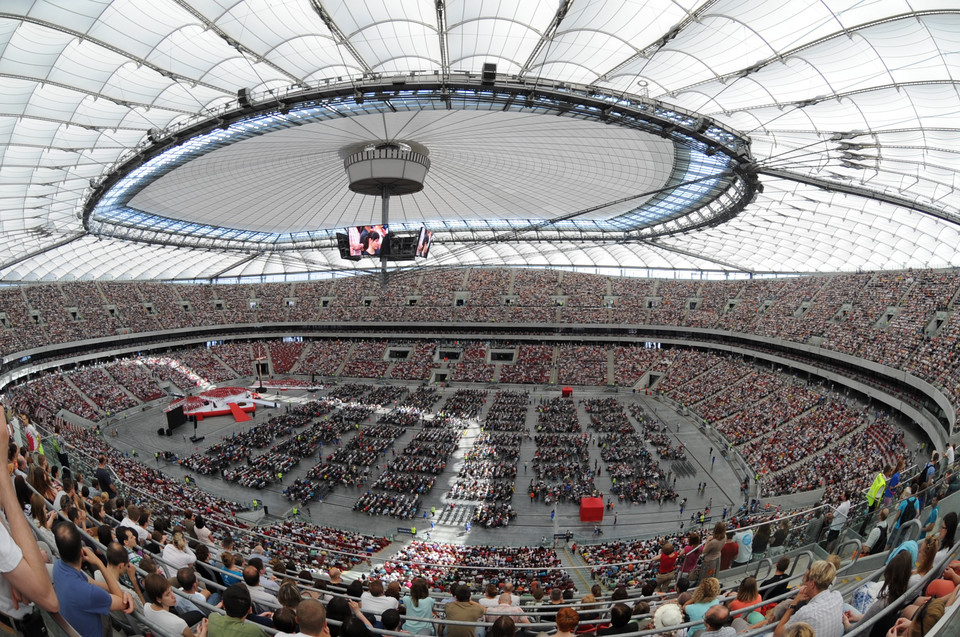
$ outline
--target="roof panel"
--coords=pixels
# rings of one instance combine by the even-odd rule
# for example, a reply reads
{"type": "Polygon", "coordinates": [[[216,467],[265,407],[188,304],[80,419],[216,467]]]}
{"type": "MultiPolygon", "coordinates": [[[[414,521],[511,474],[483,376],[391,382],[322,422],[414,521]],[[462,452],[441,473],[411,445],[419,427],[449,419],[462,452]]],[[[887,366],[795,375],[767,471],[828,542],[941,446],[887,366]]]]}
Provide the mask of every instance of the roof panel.
{"type": "MultiPolygon", "coordinates": [[[[506,3],[495,0],[450,0],[444,4],[449,66],[476,73],[491,60],[506,75],[525,70],[528,82],[591,82],[702,112],[751,135],[758,164],[823,181],[824,188],[763,176],[764,193],[736,219],[715,228],[659,240],[660,245],[560,242],[549,255],[532,243],[436,243],[434,255],[448,263],[619,264],[638,267],[733,268],[783,271],[957,265],[958,225],[945,220],[959,211],[956,127],[960,101],[955,88],[960,21],[950,0],[831,1],[717,0],[598,0],[574,2],[553,33],[550,29],[561,3],[555,0],[506,3]],[[892,194],[920,202],[944,218],[883,203],[872,197],[892,194]],[[833,192],[831,187],[862,190],[863,196],[833,192]]],[[[307,1],[277,3],[272,0],[41,0],[9,3],[4,9],[29,19],[0,21],[0,73],[6,73],[0,99],[0,253],[9,262],[80,229],[77,213],[89,181],[145,137],[146,132],[234,100],[239,88],[284,90],[294,84],[357,75],[364,67],[387,74],[438,70],[442,56],[435,3],[429,1],[341,0],[322,3],[335,27],[349,38],[356,55],[340,44],[307,1]],[[44,226],[44,236],[19,229],[44,226]]],[[[628,136],[610,126],[595,132],[609,157],[587,144],[577,120],[561,117],[544,128],[537,117],[506,127],[478,111],[437,110],[429,118],[412,99],[400,104],[395,122],[374,114],[327,129],[327,168],[307,137],[288,171],[299,183],[246,194],[248,204],[309,228],[379,214],[376,200],[344,191],[336,150],[381,130],[428,139],[436,188],[394,204],[398,216],[463,230],[463,220],[508,213],[519,223],[588,207],[635,190],[675,157],[654,151],[642,161],[628,136]],[[511,158],[512,146],[523,146],[522,162],[511,158]]],[[[68,277],[204,277],[241,259],[218,252],[212,239],[195,251],[87,238],[23,261],[3,274],[5,280],[68,277]]],[[[197,203],[238,196],[245,181],[230,162],[212,162],[156,196],[155,205],[188,210],[197,203]]],[[[238,270],[247,274],[348,267],[328,250],[252,259],[238,270]]],[[[261,173],[283,175],[272,163],[285,149],[260,148],[261,173]]],[[[231,220],[249,213],[235,205],[231,220]]]]}

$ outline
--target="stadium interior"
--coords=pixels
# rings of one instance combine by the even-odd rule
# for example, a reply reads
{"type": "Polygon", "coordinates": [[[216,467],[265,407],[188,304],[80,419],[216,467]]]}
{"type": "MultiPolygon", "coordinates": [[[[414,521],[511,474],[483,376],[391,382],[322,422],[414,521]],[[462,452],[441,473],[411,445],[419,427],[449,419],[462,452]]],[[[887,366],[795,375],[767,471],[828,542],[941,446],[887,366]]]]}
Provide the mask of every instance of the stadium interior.
{"type": "Polygon", "coordinates": [[[944,3],[607,0],[472,1],[264,0],[21,0],[0,13],[0,283],[0,380],[10,481],[1,486],[0,633],[26,635],[319,635],[318,611],[333,637],[418,634],[457,637],[665,635],[669,637],[951,635],[958,629],[960,479],[955,456],[960,398],[960,199],[957,191],[957,9],[944,3]]]}

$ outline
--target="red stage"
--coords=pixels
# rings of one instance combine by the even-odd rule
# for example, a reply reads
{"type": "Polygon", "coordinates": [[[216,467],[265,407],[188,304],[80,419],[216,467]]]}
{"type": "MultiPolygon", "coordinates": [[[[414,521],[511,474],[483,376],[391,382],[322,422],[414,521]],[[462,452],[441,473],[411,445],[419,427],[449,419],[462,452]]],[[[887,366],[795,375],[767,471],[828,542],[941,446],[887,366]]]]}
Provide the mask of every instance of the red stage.
{"type": "Polygon", "coordinates": [[[604,514],[604,503],[602,498],[581,498],[580,517],[581,522],[602,522],[604,514]]]}

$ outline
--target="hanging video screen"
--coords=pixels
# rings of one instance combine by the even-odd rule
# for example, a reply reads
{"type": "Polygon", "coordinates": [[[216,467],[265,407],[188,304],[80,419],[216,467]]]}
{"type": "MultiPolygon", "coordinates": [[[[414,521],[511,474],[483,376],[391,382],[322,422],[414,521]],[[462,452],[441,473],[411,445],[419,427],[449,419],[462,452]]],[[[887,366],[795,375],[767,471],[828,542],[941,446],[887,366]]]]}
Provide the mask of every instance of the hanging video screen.
{"type": "Polygon", "coordinates": [[[388,226],[382,225],[366,225],[348,228],[349,253],[352,258],[375,257],[390,254],[390,239],[388,226]]]}
{"type": "Polygon", "coordinates": [[[426,258],[428,256],[432,240],[433,232],[424,227],[422,227],[420,231],[416,251],[416,257],[426,258]]]}

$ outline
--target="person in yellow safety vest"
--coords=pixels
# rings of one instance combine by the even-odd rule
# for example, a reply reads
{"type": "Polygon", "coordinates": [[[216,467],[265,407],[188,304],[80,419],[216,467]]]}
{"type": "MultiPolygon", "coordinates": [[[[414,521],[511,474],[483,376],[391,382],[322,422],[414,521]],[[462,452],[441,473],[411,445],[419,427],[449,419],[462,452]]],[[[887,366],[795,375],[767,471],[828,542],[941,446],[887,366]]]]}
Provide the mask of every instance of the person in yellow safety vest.
{"type": "Polygon", "coordinates": [[[882,471],[878,473],[866,494],[866,500],[870,509],[874,509],[882,503],[882,496],[886,486],[893,474],[894,468],[887,464],[882,471]]]}

